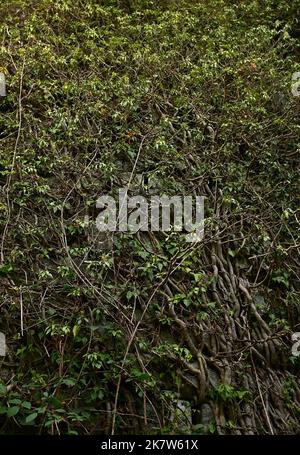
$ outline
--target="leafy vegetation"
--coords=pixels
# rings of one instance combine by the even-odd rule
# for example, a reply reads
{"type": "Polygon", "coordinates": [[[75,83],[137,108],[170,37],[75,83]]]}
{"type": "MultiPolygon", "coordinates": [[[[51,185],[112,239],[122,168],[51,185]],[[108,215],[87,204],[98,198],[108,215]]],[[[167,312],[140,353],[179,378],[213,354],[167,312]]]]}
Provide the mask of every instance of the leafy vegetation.
{"type": "Polygon", "coordinates": [[[8,355],[0,359],[0,433],[75,434],[197,432],[239,434],[299,433],[300,403],[299,361],[291,355],[291,335],[300,324],[299,291],[300,260],[299,255],[299,98],[291,96],[291,75],[299,69],[299,1],[163,0],[159,1],[75,0],[2,0],[0,7],[0,69],[7,78],[7,96],[0,99],[0,222],[1,226],[0,259],[0,330],[7,335],[8,355]],[[131,186],[131,194],[206,195],[204,242],[189,245],[179,232],[99,234],[95,228],[97,198],[104,193],[115,196],[133,170],[144,180],[131,186]],[[187,431],[171,422],[177,398],[188,400],[193,410],[193,425],[187,431]],[[211,410],[210,423],[204,424],[204,404],[211,410]]]}

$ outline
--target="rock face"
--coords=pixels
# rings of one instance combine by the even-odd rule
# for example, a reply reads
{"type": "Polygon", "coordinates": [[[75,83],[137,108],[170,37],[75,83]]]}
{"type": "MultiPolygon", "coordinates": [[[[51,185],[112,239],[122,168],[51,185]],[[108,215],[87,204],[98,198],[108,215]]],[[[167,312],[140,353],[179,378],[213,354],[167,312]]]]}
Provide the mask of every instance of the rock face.
{"type": "Polygon", "coordinates": [[[6,345],[5,336],[1,331],[0,334],[0,356],[5,356],[6,354],[6,345]]]}
{"type": "Polygon", "coordinates": [[[201,424],[203,425],[204,429],[204,433],[207,433],[209,424],[213,422],[214,422],[214,415],[211,408],[209,404],[205,403],[201,406],[201,424]]]}
{"type": "Polygon", "coordinates": [[[174,402],[174,407],[173,412],[171,418],[172,424],[176,424],[177,430],[181,431],[191,431],[192,423],[192,410],[191,403],[187,401],[179,399],[174,402]]]}

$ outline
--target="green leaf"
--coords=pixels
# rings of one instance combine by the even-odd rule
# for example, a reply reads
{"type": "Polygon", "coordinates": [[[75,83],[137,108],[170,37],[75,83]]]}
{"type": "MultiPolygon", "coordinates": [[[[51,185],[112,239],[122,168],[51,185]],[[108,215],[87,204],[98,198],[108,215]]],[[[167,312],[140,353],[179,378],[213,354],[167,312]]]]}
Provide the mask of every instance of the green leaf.
{"type": "Polygon", "coordinates": [[[13,272],[13,266],[10,264],[5,264],[0,266],[0,276],[4,276],[8,275],[12,270],[13,272]]]}
{"type": "Polygon", "coordinates": [[[34,421],[38,415],[38,413],[36,412],[33,413],[28,415],[25,420],[26,423],[30,423],[34,421]]]}
{"type": "Polygon", "coordinates": [[[21,404],[21,400],[18,398],[12,398],[14,399],[10,399],[9,402],[11,404],[17,405],[21,404]]]}
{"type": "Polygon", "coordinates": [[[74,325],[73,328],[73,330],[72,330],[74,338],[76,337],[79,331],[80,326],[78,325],[74,325]]]}
{"type": "Polygon", "coordinates": [[[61,382],[66,385],[69,386],[74,386],[76,384],[76,380],[73,378],[66,378],[67,379],[63,379],[61,382]]]}
{"type": "Polygon", "coordinates": [[[27,401],[23,401],[25,402],[22,402],[22,407],[26,409],[31,409],[31,403],[27,401]]]}
{"type": "Polygon", "coordinates": [[[20,409],[18,406],[14,406],[7,409],[7,415],[8,417],[12,417],[18,414],[18,413],[20,409]]]}
{"type": "Polygon", "coordinates": [[[6,386],[2,384],[0,384],[0,396],[2,396],[6,394],[7,390],[6,386]]]}
{"type": "Polygon", "coordinates": [[[60,400],[53,396],[51,396],[50,398],[49,396],[48,403],[50,404],[56,408],[58,408],[62,405],[60,400]]]}

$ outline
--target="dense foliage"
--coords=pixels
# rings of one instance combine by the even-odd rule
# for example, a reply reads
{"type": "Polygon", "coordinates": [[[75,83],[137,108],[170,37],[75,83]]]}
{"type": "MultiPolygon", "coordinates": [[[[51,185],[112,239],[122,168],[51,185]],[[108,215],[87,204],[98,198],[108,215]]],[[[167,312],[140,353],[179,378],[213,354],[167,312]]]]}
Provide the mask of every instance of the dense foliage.
{"type": "Polygon", "coordinates": [[[299,432],[300,416],[299,359],[291,354],[291,334],[300,330],[299,150],[299,99],[291,94],[292,73],[299,71],[299,1],[163,0],[159,1],[75,0],[0,0],[0,70],[7,75],[7,96],[0,99],[0,260],[0,330],[7,335],[8,354],[0,359],[0,433],[100,434],[105,433],[200,433],[263,434],[299,432]],[[205,237],[201,243],[187,244],[179,232],[100,235],[95,228],[97,198],[102,194],[116,195],[134,169],[131,194],[206,195],[205,237]],[[184,425],[176,407],[177,398],[190,402],[193,414],[192,426],[184,425]]]}

